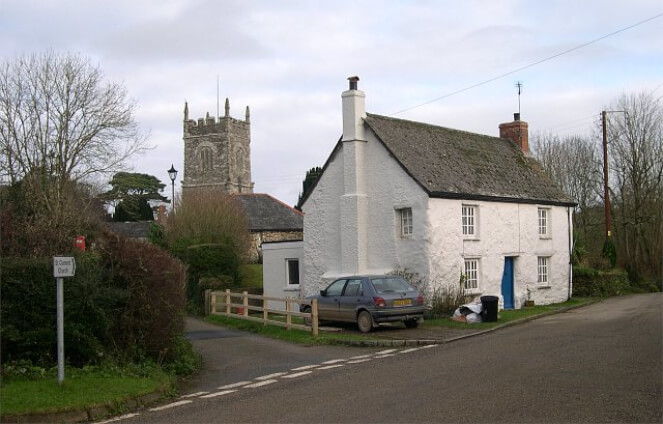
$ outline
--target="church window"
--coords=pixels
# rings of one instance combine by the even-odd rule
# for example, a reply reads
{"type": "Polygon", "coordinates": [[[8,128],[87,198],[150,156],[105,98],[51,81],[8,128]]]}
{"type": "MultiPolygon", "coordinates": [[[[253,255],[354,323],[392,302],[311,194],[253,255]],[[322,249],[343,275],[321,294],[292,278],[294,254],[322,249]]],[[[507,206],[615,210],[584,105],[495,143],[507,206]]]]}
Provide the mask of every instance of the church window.
{"type": "Polygon", "coordinates": [[[212,151],[209,147],[205,147],[200,150],[200,162],[203,170],[211,170],[213,167],[212,151]]]}

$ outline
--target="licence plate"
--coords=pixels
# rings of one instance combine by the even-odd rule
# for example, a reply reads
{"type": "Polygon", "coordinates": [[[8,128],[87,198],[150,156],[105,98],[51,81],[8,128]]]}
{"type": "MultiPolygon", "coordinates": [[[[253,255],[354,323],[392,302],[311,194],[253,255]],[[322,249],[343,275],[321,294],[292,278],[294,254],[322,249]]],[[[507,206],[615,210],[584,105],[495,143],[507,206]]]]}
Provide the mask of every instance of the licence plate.
{"type": "Polygon", "coordinates": [[[412,303],[411,299],[398,299],[393,301],[393,306],[410,306],[412,303]]]}

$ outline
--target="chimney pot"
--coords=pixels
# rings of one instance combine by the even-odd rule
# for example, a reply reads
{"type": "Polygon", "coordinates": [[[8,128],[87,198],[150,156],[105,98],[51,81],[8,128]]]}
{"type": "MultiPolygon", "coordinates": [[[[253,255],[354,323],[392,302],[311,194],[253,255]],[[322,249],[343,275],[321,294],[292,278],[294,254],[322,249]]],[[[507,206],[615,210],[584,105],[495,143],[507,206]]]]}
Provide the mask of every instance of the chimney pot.
{"type": "Polygon", "coordinates": [[[352,77],[348,77],[349,83],[349,90],[356,90],[358,89],[358,85],[357,82],[359,81],[359,77],[357,76],[350,76],[352,77]]]}

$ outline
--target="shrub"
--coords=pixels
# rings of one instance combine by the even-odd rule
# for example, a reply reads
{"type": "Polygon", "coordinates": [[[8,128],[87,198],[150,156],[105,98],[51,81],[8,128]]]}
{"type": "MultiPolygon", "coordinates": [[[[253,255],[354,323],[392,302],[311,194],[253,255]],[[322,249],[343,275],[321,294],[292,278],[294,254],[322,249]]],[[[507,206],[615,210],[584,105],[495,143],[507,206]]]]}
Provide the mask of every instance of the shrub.
{"type": "MultiPolygon", "coordinates": [[[[150,244],[113,237],[101,238],[92,253],[76,254],[76,276],[64,279],[64,319],[65,355],[68,362],[77,366],[102,362],[112,358],[130,361],[151,358],[156,361],[167,362],[175,359],[177,339],[183,330],[184,289],[185,273],[183,264],[166,252],[150,244]]],[[[52,258],[3,258],[1,311],[2,315],[2,361],[27,361],[36,365],[52,365],[57,358],[56,333],[56,286],[52,270],[52,258]]]]}
{"type": "Polygon", "coordinates": [[[602,271],[587,267],[573,266],[573,295],[580,297],[605,297],[623,294],[631,291],[627,273],[625,271],[617,269],[606,271],[602,271]]]}

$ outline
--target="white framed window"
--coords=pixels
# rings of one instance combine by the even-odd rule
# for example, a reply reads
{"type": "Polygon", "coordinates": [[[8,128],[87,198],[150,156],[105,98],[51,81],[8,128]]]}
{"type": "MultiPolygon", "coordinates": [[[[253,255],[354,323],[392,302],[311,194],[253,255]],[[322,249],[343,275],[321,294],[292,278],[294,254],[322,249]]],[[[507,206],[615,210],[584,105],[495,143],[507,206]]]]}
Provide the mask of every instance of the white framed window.
{"type": "Polygon", "coordinates": [[[288,286],[297,286],[300,284],[299,261],[299,259],[286,259],[286,281],[288,286]]]}
{"type": "Polygon", "coordinates": [[[543,285],[549,285],[549,257],[539,256],[537,259],[537,283],[543,285]]]}
{"type": "Polygon", "coordinates": [[[541,238],[548,238],[551,236],[550,227],[550,208],[538,208],[538,233],[541,238]]]}
{"type": "Polygon", "coordinates": [[[478,230],[477,226],[478,222],[477,217],[477,206],[473,205],[462,205],[462,230],[464,238],[476,238],[478,235],[478,230]]]}
{"type": "Polygon", "coordinates": [[[464,289],[470,291],[474,291],[478,290],[479,286],[479,259],[471,259],[469,258],[464,260],[464,289]]]}
{"type": "Polygon", "coordinates": [[[400,232],[402,237],[408,237],[412,235],[413,231],[413,225],[412,208],[403,208],[398,210],[399,214],[400,226],[400,232]]]}

